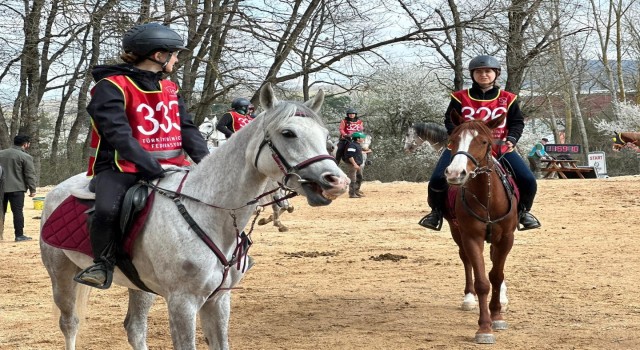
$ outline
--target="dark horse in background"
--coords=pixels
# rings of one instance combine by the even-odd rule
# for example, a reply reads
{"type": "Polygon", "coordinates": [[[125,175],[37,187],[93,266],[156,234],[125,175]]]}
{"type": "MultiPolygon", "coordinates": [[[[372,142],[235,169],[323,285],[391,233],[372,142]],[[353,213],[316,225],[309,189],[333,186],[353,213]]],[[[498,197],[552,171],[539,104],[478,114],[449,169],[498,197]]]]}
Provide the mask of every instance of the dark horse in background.
{"type": "Polygon", "coordinates": [[[493,139],[491,130],[497,127],[503,122],[506,115],[485,123],[481,121],[467,121],[457,113],[452,113],[452,120],[456,126],[449,139],[449,145],[452,155],[452,160],[445,173],[450,189],[444,217],[448,221],[453,239],[459,247],[459,255],[464,265],[466,281],[465,294],[465,302],[475,302],[472,295],[477,294],[479,312],[478,329],[475,336],[476,343],[495,344],[495,336],[492,330],[504,330],[508,326],[502,315],[501,295],[506,297],[504,283],[504,270],[506,259],[513,245],[514,235],[518,221],[517,208],[517,199],[504,171],[492,154],[493,139]],[[487,277],[483,253],[485,241],[490,244],[491,268],[487,277]]]}
{"type": "Polygon", "coordinates": [[[630,148],[636,151],[640,151],[640,132],[615,132],[613,139],[613,151],[619,151],[624,148],[630,148]]]}
{"type": "Polygon", "coordinates": [[[440,124],[429,122],[417,122],[410,125],[404,137],[404,151],[408,153],[412,153],[414,152],[425,143],[429,144],[436,152],[441,152],[446,145],[448,137],[446,128],[440,124]]]}

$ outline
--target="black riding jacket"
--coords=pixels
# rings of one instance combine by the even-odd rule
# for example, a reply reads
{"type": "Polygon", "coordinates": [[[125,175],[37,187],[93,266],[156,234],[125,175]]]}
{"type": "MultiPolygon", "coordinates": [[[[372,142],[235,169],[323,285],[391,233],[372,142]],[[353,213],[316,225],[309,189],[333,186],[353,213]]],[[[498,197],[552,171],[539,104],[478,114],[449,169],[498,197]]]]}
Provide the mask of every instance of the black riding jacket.
{"type": "MultiPolygon", "coordinates": [[[[162,173],[162,168],[159,162],[143,149],[139,143],[132,135],[132,130],[125,112],[125,103],[123,94],[113,83],[101,79],[116,75],[125,75],[131,78],[140,89],[148,91],[156,91],[160,89],[159,82],[164,74],[141,70],[129,64],[105,66],[105,65],[95,67],[91,72],[96,82],[93,95],[89,104],[87,110],[101,138],[99,149],[96,156],[96,162],[94,168],[96,174],[105,169],[118,169],[114,163],[114,152],[117,151],[120,156],[136,164],[144,178],[156,178],[162,173]]],[[[179,111],[181,121],[182,147],[191,158],[197,163],[209,153],[206,142],[193,122],[192,117],[187,111],[183,98],[178,95],[179,111]]]]}
{"type": "MultiPolygon", "coordinates": [[[[517,98],[511,105],[507,113],[507,131],[508,129],[507,139],[515,145],[521,136],[525,125],[524,121],[524,117],[518,103],[517,98]]],[[[490,100],[495,98],[498,96],[500,89],[496,86],[485,92],[483,92],[475,81],[470,89],[470,96],[475,99],[480,100],[490,100]]],[[[451,98],[450,103],[446,111],[444,121],[445,126],[449,135],[451,134],[455,126],[451,120],[450,116],[452,109],[456,109],[461,115],[462,106],[456,99],[451,98]]]]}

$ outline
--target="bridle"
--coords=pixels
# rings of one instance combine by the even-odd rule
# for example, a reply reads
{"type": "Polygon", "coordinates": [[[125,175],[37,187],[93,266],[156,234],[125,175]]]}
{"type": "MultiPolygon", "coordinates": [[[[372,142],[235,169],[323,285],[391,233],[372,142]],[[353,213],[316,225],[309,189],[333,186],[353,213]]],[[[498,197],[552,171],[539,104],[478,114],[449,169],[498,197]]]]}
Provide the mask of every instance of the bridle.
{"type": "Polygon", "coordinates": [[[336,160],[333,156],[326,154],[321,154],[310,158],[301,162],[296,165],[292,166],[286,160],[278,149],[273,143],[268,133],[265,132],[265,136],[258,149],[254,162],[254,165],[257,169],[257,165],[262,149],[267,145],[272,154],[271,155],[278,167],[284,174],[282,182],[278,184],[285,190],[293,191],[293,189],[286,185],[290,177],[295,176],[297,177],[299,183],[307,183],[311,181],[302,178],[297,172],[307,167],[314,163],[324,160],[336,160]]]}
{"type": "Polygon", "coordinates": [[[207,132],[204,132],[200,131],[206,141],[216,141],[216,139],[210,139],[210,137],[214,134],[216,130],[215,127],[211,121],[205,121],[204,123],[200,125],[200,127],[205,124],[209,124],[212,126],[211,131],[207,132]]]}
{"type": "Polygon", "coordinates": [[[499,222],[506,218],[511,213],[513,193],[507,193],[508,203],[508,210],[505,214],[495,218],[491,218],[489,209],[491,202],[491,172],[496,172],[505,186],[505,189],[509,189],[506,177],[497,167],[498,160],[493,159],[491,155],[491,145],[488,145],[485,160],[487,165],[481,166],[477,159],[472,155],[465,151],[458,151],[452,155],[452,159],[457,155],[464,155],[473,163],[475,167],[468,176],[474,178],[482,174],[487,174],[487,198],[486,205],[482,204],[479,198],[474,194],[470,192],[476,203],[480,205],[486,213],[486,217],[482,217],[471,208],[467,199],[466,183],[461,186],[461,197],[464,209],[468,213],[476,219],[486,224],[487,228],[487,233],[486,240],[490,242],[491,234],[491,225],[499,222]]]}

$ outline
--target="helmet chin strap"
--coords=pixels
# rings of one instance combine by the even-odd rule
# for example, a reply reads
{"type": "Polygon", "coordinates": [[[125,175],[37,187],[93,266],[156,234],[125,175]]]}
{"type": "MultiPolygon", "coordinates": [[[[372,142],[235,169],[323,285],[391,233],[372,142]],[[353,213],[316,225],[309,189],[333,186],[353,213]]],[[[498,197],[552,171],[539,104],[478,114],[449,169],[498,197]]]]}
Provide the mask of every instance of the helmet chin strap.
{"type": "Polygon", "coordinates": [[[169,52],[165,61],[165,62],[160,61],[155,59],[151,56],[147,57],[149,60],[160,65],[163,73],[170,73],[166,71],[166,67],[169,63],[173,54],[173,52],[169,52]]]}

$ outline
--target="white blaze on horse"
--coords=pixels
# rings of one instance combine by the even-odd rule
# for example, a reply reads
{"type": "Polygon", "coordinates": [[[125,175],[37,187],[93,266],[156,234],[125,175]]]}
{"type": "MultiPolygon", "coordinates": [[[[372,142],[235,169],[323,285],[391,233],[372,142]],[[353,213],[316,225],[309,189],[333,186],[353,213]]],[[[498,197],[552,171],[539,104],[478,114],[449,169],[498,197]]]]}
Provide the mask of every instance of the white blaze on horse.
{"type": "MultiPolygon", "coordinates": [[[[259,119],[240,130],[234,136],[187,173],[173,173],[160,181],[152,209],[138,237],[132,244],[132,260],[140,279],[150,290],[166,299],[173,349],[196,349],[196,317],[200,315],[200,323],[209,349],[228,349],[228,328],[230,313],[230,289],[237,285],[246,270],[241,261],[246,261],[246,235],[241,234],[254,214],[256,206],[254,199],[263,194],[268,181],[279,181],[305,197],[310,206],[325,206],[347,191],[349,180],[327,153],[325,145],[328,133],[317,113],[325,99],[322,91],[305,103],[278,101],[270,85],[265,85],[260,92],[261,105],[266,109],[259,119]],[[187,214],[196,225],[187,223],[187,214]]],[[[79,323],[77,311],[86,307],[86,299],[75,297],[85,295],[88,287],[74,282],[73,277],[82,269],[93,263],[90,256],[80,252],[56,247],[40,239],[42,260],[51,278],[54,302],[60,311],[59,325],[64,336],[67,350],[74,350],[79,323]]],[[[114,283],[129,288],[129,306],[124,325],[132,348],[136,350],[146,349],[147,317],[155,295],[142,291],[117,268],[114,274],[114,283]]],[[[71,189],[86,186],[89,180],[82,173],[56,186],[46,198],[42,217],[43,227],[56,208],[70,196],[71,189]]]]}
{"type": "Polygon", "coordinates": [[[448,137],[446,128],[439,124],[431,122],[417,122],[410,125],[404,137],[404,151],[408,153],[412,153],[414,152],[425,143],[431,146],[436,152],[440,153],[446,145],[448,137]]]}

